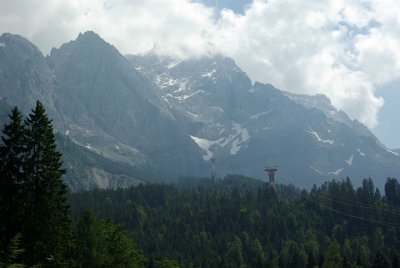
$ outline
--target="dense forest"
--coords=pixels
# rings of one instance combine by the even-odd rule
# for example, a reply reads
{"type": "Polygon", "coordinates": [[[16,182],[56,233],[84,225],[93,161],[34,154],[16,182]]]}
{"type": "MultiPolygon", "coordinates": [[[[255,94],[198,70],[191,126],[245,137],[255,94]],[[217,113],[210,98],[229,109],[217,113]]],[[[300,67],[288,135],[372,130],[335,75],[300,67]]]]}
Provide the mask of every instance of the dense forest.
{"type": "Polygon", "coordinates": [[[354,187],[349,178],[325,183],[308,190],[302,190],[290,185],[272,185],[238,175],[231,175],[215,181],[207,178],[181,178],[175,185],[143,184],[126,189],[106,190],[95,190],[87,192],[69,193],[63,180],[62,155],[57,151],[53,129],[42,105],[40,101],[25,120],[17,108],[12,109],[9,122],[4,126],[0,148],[0,267],[191,267],[400,267],[400,185],[396,178],[388,178],[383,189],[376,189],[371,179],[365,179],[360,187],[354,187]]]}
{"type": "Polygon", "coordinates": [[[364,180],[362,186],[356,189],[352,185],[350,179],[329,182],[308,192],[299,190],[292,186],[263,184],[258,181],[240,176],[229,176],[215,183],[208,179],[198,180],[189,180],[179,185],[142,185],[128,189],[108,190],[99,190],[74,194],[70,198],[73,210],[73,219],[77,221],[87,208],[102,218],[108,218],[126,227],[133,237],[136,244],[148,259],[149,266],[155,261],[167,260],[177,266],[188,267],[399,267],[400,211],[400,185],[396,179],[387,179],[384,196],[375,188],[371,179],[364,180]]]}

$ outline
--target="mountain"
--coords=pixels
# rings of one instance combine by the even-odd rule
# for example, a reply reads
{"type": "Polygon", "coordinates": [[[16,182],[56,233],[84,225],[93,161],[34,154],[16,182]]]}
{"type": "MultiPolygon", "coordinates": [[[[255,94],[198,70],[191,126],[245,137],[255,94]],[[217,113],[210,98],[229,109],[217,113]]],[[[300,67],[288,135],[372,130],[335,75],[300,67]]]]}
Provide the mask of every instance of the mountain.
{"type": "Polygon", "coordinates": [[[381,187],[387,176],[399,176],[400,158],[398,153],[389,150],[363,125],[355,120],[351,120],[345,113],[334,108],[327,97],[322,95],[310,96],[293,94],[276,89],[271,85],[256,83],[252,84],[250,79],[232,60],[221,55],[208,58],[194,59],[178,62],[165,58],[158,58],[154,55],[132,56],[128,57],[137,70],[154,82],[159,88],[158,93],[169,105],[176,117],[180,119],[185,130],[203,151],[203,160],[207,161],[214,157],[217,163],[218,174],[237,173],[265,179],[264,167],[278,165],[277,181],[309,187],[315,183],[319,184],[325,180],[349,176],[355,181],[359,182],[364,178],[370,177],[375,178],[381,187]]]}
{"type": "Polygon", "coordinates": [[[111,188],[127,187],[148,181],[160,181],[164,178],[155,170],[134,164],[129,162],[124,159],[124,150],[119,147],[120,156],[111,157],[101,152],[99,153],[87,147],[83,147],[76,143],[69,137],[60,133],[56,133],[56,140],[58,148],[63,154],[64,167],[68,170],[65,178],[66,182],[72,191],[87,190],[98,188],[104,189],[111,188]]]}
{"type": "MultiPolygon", "coordinates": [[[[76,145],[73,150],[64,152],[67,171],[66,180],[74,190],[108,186],[127,186],[130,177],[131,183],[136,185],[138,178],[142,181],[169,181],[179,173],[188,175],[190,170],[195,168],[196,164],[187,165],[187,163],[198,163],[198,169],[203,170],[200,150],[194,142],[180,131],[178,123],[164,103],[156,94],[149,81],[136,72],[130,63],[112,46],[91,31],[79,35],[77,39],[65,44],[58,49],[53,49],[50,55],[45,58],[37,48],[25,38],[17,35],[3,34],[0,39],[0,94],[2,106],[9,107],[17,104],[26,115],[38,99],[44,103],[55,128],[61,137],[66,137],[76,145]],[[116,165],[128,166],[130,171],[127,175],[118,168],[105,169],[116,165]],[[80,163],[73,160],[78,154],[87,157],[80,163]],[[114,183],[109,180],[125,181],[121,184],[114,183]],[[82,165],[89,162],[94,165],[82,165]]],[[[4,115],[2,122],[7,120],[4,115]]]]}
{"type": "MultiPolygon", "coordinates": [[[[72,122],[67,116],[59,113],[56,107],[61,96],[60,89],[57,85],[59,82],[54,73],[50,68],[47,60],[42,54],[39,49],[22,36],[9,34],[3,34],[0,38],[0,93],[1,121],[2,125],[8,120],[7,115],[12,106],[16,105],[21,109],[23,113],[28,114],[35,104],[36,100],[39,100],[45,104],[47,112],[53,120],[53,124],[57,132],[62,132],[68,135],[70,131],[64,129],[72,122]]],[[[67,151],[64,155],[64,164],[67,169],[67,173],[66,180],[73,190],[88,189],[95,187],[102,187],[101,183],[96,183],[96,177],[91,175],[92,171],[90,166],[74,165],[75,161],[69,161],[70,157],[67,151]]],[[[85,158],[85,153],[82,153],[91,145],[82,143],[85,137],[90,135],[90,132],[76,125],[77,129],[87,132],[86,136],[81,135],[79,140],[74,140],[77,146],[74,151],[82,155],[81,160],[85,158]]],[[[107,171],[103,167],[98,167],[97,170],[107,174],[107,171]]],[[[132,183],[136,183],[136,179],[132,178],[132,183]]]]}
{"type": "Polygon", "coordinates": [[[28,40],[18,35],[4,34],[0,37],[0,121],[6,122],[6,112],[12,105],[17,105],[27,114],[38,98],[44,103],[56,129],[58,145],[64,154],[64,164],[67,169],[66,180],[74,191],[82,189],[124,187],[147,181],[171,182],[180,176],[210,176],[210,158],[216,158],[217,176],[236,173],[254,177],[265,180],[265,166],[278,166],[277,182],[288,182],[304,187],[311,187],[314,183],[319,184],[328,179],[350,176],[356,182],[368,176],[378,180],[378,186],[382,186],[386,177],[399,177],[400,165],[399,153],[388,149],[362,124],[349,118],[344,112],[335,109],[324,95],[309,96],[293,94],[279,90],[268,84],[254,83],[231,59],[221,55],[183,60],[177,60],[152,54],[123,56],[116,49],[93,32],[84,32],[75,39],[55,49],[46,57],[28,40]]]}
{"type": "MultiPolygon", "coordinates": [[[[131,147],[132,151],[139,152],[138,156],[144,155],[151,161],[145,165],[151,164],[171,176],[176,176],[180,174],[189,174],[203,169],[200,160],[199,151],[196,145],[181,129],[177,121],[163,100],[159,98],[151,83],[133,68],[129,61],[112,46],[104,41],[96,34],[90,31],[84,34],[80,34],[77,39],[52,50],[48,60],[51,69],[54,73],[57,84],[57,106],[61,114],[65,115],[64,122],[68,122],[67,129],[69,135],[102,152],[106,153],[110,150],[117,150],[118,142],[131,147]]],[[[142,163],[144,158],[138,159],[142,163]]]]}
{"type": "Polygon", "coordinates": [[[53,75],[48,66],[45,58],[38,48],[22,36],[5,33],[0,36],[0,99],[13,105],[18,105],[24,113],[28,113],[35,104],[37,99],[39,99],[46,103],[47,112],[51,117],[58,121],[60,117],[55,107],[54,101],[55,93],[54,91],[55,83],[53,75]]]}

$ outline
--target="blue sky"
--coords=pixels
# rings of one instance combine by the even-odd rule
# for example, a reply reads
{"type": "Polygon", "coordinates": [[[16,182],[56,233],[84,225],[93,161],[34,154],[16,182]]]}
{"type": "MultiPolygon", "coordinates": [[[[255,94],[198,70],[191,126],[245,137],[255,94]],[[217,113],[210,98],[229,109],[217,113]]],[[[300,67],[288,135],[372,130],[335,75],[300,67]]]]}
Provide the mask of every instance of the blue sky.
{"type": "Polygon", "coordinates": [[[228,8],[232,10],[236,13],[243,14],[246,6],[252,2],[249,0],[202,0],[202,1],[205,5],[213,7],[217,7],[219,9],[228,8]]]}
{"type": "Polygon", "coordinates": [[[46,0],[37,1],[25,0],[1,0],[0,5],[0,33],[9,32],[23,35],[32,41],[47,55],[52,48],[75,38],[79,32],[93,30],[123,53],[144,53],[151,50],[156,53],[182,59],[218,53],[231,57],[253,80],[271,84],[283,90],[301,94],[326,94],[335,107],[344,111],[351,117],[365,124],[390,148],[400,148],[400,132],[399,127],[400,103],[400,1],[396,0],[192,0],[149,0],[143,1],[121,0],[90,0],[80,1],[46,0]]]}

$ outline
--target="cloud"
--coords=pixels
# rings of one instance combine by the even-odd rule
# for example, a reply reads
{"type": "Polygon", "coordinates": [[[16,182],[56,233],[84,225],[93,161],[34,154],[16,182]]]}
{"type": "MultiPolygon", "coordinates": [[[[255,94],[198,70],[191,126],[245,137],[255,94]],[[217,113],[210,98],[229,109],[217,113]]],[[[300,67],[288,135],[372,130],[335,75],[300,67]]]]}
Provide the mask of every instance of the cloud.
{"type": "Polygon", "coordinates": [[[336,107],[345,111],[353,118],[357,119],[371,127],[377,125],[377,115],[384,102],[382,98],[376,96],[375,92],[376,86],[382,85],[393,79],[396,74],[400,57],[393,54],[400,39],[391,35],[393,28],[388,32],[382,32],[372,3],[356,1],[323,1],[315,0],[299,1],[279,0],[261,1],[254,1],[243,16],[236,15],[229,11],[223,11],[217,26],[218,30],[215,36],[217,47],[222,47],[224,43],[235,44],[229,48],[225,49],[225,53],[236,59],[237,63],[255,80],[271,83],[279,88],[293,92],[311,94],[322,93],[327,95],[336,107]],[[387,41],[384,47],[379,46],[379,40],[383,40],[383,35],[387,41]],[[380,70],[376,70],[377,63],[384,67],[380,70]],[[388,60],[392,55],[392,61],[388,60]]]}
{"type": "Polygon", "coordinates": [[[207,44],[206,29],[212,28],[214,11],[199,3],[183,0],[149,0],[145,1],[133,0],[87,0],[83,1],[75,0],[68,1],[56,0],[2,0],[5,9],[0,9],[0,32],[7,32],[18,33],[26,37],[36,44],[45,54],[49,53],[52,47],[57,47],[68,40],[75,39],[79,32],[93,30],[115,46],[124,53],[138,53],[147,51],[155,48],[159,53],[180,56],[189,56],[200,53],[207,44]]]}
{"type": "Polygon", "coordinates": [[[253,80],[270,83],[281,89],[297,93],[315,94],[322,93],[330,97],[334,105],[338,108],[371,127],[377,125],[377,115],[384,102],[379,96],[379,88],[399,78],[400,72],[400,2],[395,0],[255,0],[248,6],[243,14],[237,14],[225,8],[218,15],[216,10],[205,6],[198,0],[87,0],[83,1],[75,0],[68,1],[54,0],[2,0],[2,8],[0,12],[0,32],[9,32],[18,33],[25,36],[40,47],[44,53],[49,53],[50,49],[76,37],[79,32],[93,30],[124,53],[142,53],[151,49],[160,54],[178,57],[188,57],[216,52],[221,52],[235,59],[239,66],[245,70],[253,80]]]}

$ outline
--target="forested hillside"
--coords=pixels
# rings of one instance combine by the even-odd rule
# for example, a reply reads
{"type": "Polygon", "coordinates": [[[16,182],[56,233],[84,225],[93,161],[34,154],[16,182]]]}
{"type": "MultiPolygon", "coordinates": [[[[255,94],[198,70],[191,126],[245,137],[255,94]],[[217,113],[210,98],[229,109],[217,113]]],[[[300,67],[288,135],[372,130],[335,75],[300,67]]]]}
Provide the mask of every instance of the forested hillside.
{"type": "Polygon", "coordinates": [[[291,186],[281,185],[273,186],[240,176],[230,176],[215,183],[207,179],[185,180],[177,186],[167,185],[140,185],[131,189],[107,190],[98,190],[70,195],[74,221],[87,209],[94,211],[98,217],[113,219],[116,223],[123,224],[132,234],[137,247],[141,249],[147,257],[150,266],[156,261],[167,260],[177,266],[188,267],[399,267],[400,185],[396,179],[387,179],[383,196],[370,179],[364,180],[362,186],[356,189],[352,185],[350,179],[328,182],[309,191],[302,191],[291,186]]]}
{"type": "Polygon", "coordinates": [[[0,158],[0,267],[246,267],[400,267],[400,183],[394,178],[387,178],[382,194],[371,179],[364,179],[360,187],[354,188],[349,178],[342,180],[327,182],[308,191],[299,189],[291,185],[273,185],[239,175],[230,175],[223,179],[211,180],[207,178],[181,178],[175,185],[157,184],[141,184],[130,188],[111,190],[96,190],[70,194],[63,180],[62,155],[57,151],[54,130],[42,104],[38,101],[35,107],[25,119],[17,107],[13,109],[1,135],[0,158]]]}

